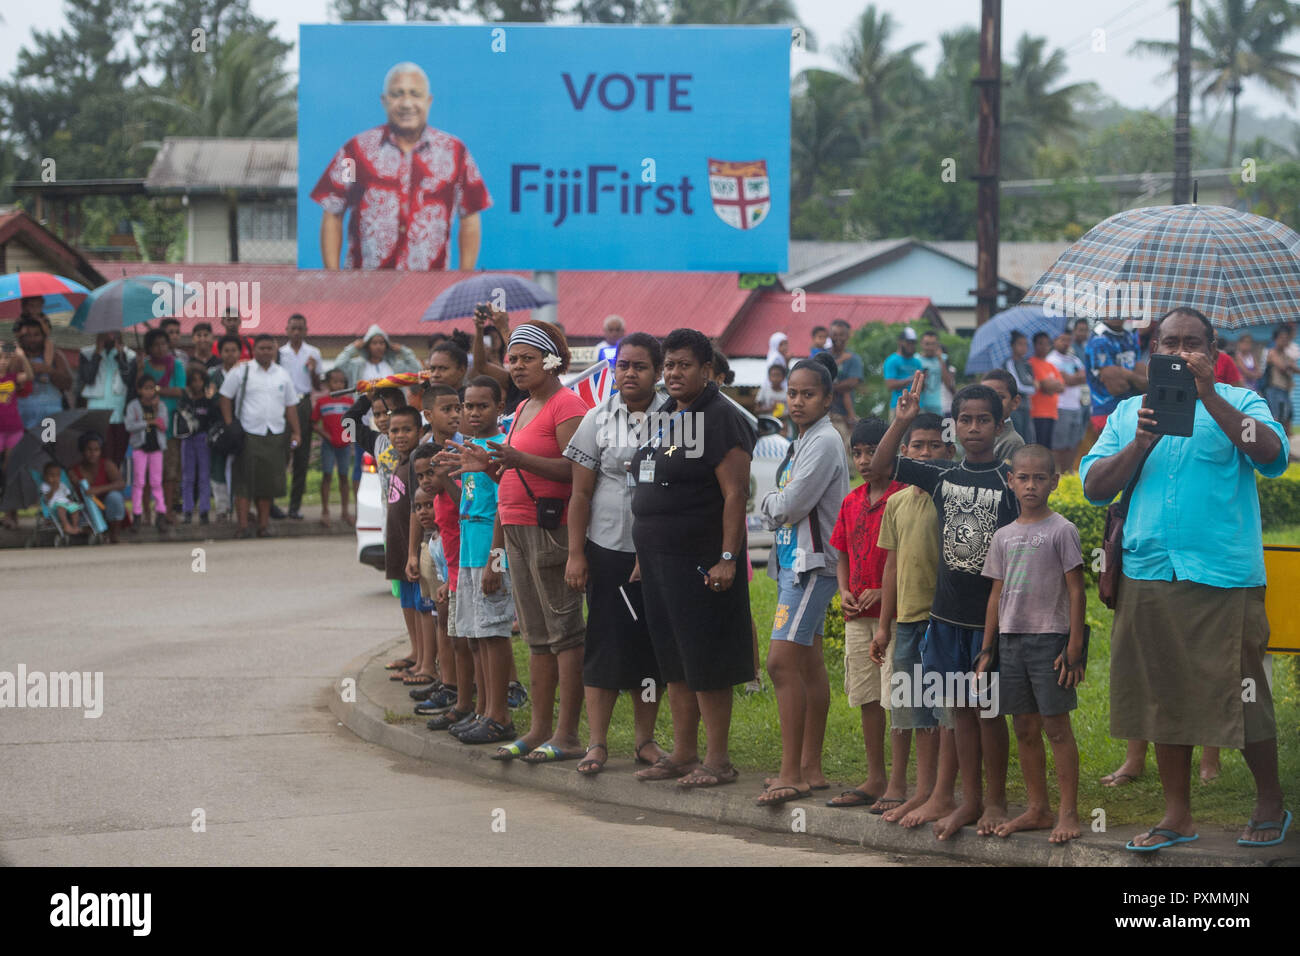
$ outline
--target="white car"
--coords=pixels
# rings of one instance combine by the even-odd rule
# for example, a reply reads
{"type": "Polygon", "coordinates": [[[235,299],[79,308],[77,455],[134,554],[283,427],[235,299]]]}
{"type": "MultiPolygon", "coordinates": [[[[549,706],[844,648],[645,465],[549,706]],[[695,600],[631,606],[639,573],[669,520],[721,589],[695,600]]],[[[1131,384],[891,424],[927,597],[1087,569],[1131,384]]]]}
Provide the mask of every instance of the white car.
{"type": "Polygon", "coordinates": [[[384,566],[383,510],[385,506],[381,499],[381,489],[374,458],[370,453],[364,453],[362,473],[356,496],[356,544],[358,561],[382,571],[384,566]]]}

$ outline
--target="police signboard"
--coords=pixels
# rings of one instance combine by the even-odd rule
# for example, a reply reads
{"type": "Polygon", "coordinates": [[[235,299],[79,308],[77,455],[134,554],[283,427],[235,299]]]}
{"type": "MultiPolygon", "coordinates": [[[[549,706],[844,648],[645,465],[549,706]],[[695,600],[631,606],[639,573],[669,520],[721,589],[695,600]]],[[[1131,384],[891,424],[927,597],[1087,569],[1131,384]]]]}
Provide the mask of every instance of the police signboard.
{"type": "Polygon", "coordinates": [[[789,27],[659,27],[347,23],[300,27],[298,262],[300,268],[685,270],[781,273],[787,265],[790,136],[789,27]]]}

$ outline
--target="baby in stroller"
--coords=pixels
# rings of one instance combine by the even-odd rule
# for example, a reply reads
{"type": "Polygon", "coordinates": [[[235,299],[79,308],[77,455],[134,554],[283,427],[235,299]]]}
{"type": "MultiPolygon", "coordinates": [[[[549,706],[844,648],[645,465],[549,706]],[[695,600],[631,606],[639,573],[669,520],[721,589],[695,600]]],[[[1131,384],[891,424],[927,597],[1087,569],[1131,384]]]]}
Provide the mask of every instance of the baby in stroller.
{"type": "Polygon", "coordinates": [[[83,509],[81,502],[73,500],[73,493],[69,484],[65,481],[62,468],[57,461],[48,461],[42,469],[42,481],[40,485],[41,501],[43,509],[62,536],[73,536],[85,534],[87,529],[81,527],[79,522],[72,517],[83,509]]]}

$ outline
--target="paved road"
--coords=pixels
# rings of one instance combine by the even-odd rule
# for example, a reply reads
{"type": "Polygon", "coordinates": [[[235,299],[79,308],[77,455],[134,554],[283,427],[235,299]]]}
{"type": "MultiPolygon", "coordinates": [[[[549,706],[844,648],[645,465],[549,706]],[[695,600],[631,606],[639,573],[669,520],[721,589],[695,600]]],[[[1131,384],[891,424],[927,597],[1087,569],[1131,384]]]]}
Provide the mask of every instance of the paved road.
{"type": "Polygon", "coordinates": [[[396,603],[384,593],[378,572],[356,565],[351,538],[208,543],[203,573],[194,571],[193,543],[0,552],[0,671],[103,671],[103,715],[95,720],[69,709],[0,709],[0,863],[24,865],[409,865],[434,858],[451,865],[542,863],[604,865],[887,865],[904,861],[797,835],[777,836],[598,804],[578,804],[525,788],[495,786],[364,743],[336,723],[326,704],[343,666],[400,627],[396,603]],[[193,832],[194,811],[202,809],[207,832],[193,832]],[[505,833],[493,832],[494,811],[504,810],[505,833]]]}

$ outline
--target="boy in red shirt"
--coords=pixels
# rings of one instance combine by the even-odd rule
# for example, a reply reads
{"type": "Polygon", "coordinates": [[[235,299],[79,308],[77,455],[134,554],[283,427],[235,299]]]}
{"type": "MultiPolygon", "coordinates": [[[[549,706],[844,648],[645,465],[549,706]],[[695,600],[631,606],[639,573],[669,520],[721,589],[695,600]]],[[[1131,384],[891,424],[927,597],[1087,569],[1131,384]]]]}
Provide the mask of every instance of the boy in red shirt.
{"type": "Polygon", "coordinates": [[[326,393],[315,400],[312,412],[313,431],[321,436],[321,498],[322,506],[320,522],[324,527],[330,527],[329,496],[333,473],[338,473],[342,520],[346,525],[354,524],[349,512],[348,491],[348,474],[352,466],[353,446],[343,427],[343,417],[351,406],[351,397],[331,397],[329,392],[347,388],[346,374],[340,369],[331,369],[326,376],[326,393]]]}
{"type": "Polygon", "coordinates": [[[1047,332],[1041,331],[1033,336],[1034,355],[1028,359],[1035,381],[1035,391],[1030,397],[1030,413],[1034,426],[1035,441],[1050,449],[1052,445],[1052,433],[1059,414],[1059,397],[1065,388],[1064,378],[1059,371],[1047,358],[1052,349],[1052,338],[1047,332]]]}
{"type": "MultiPolygon", "coordinates": [[[[872,661],[869,651],[879,622],[881,593],[886,553],[877,546],[886,500],[907,486],[894,480],[860,484],[845,497],[829,544],[839,550],[838,580],[845,623],[845,690],[850,706],[860,708],[868,770],[866,783],[827,802],[830,807],[870,806],[871,813],[883,813],[903,802],[888,795],[884,756],[885,709],[889,701],[891,668],[872,661]]],[[[875,448],[889,426],[878,418],[859,420],[850,437],[852,457],[859,474],[868,475],[875,448]]]]}

